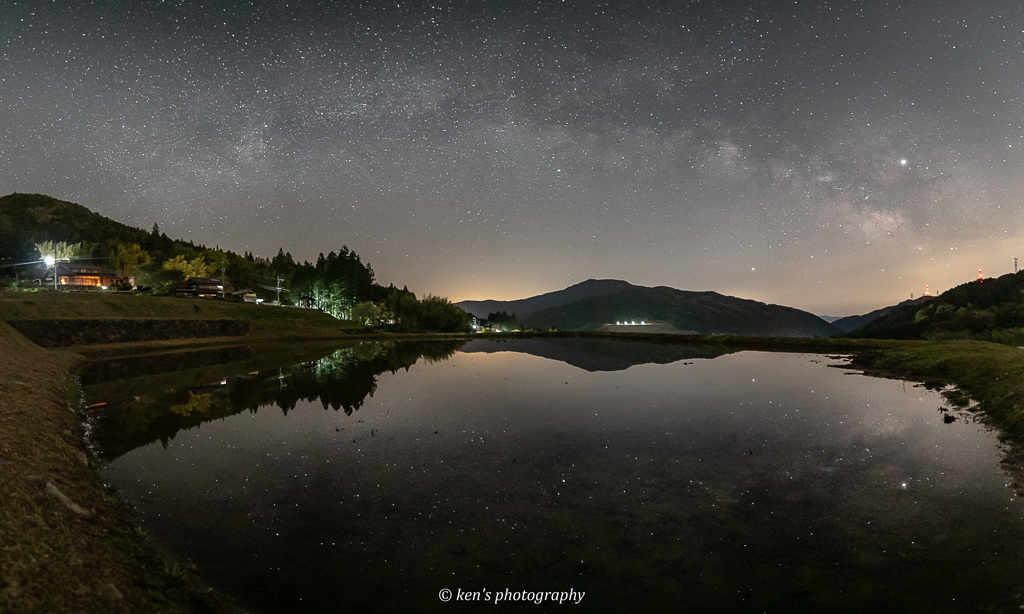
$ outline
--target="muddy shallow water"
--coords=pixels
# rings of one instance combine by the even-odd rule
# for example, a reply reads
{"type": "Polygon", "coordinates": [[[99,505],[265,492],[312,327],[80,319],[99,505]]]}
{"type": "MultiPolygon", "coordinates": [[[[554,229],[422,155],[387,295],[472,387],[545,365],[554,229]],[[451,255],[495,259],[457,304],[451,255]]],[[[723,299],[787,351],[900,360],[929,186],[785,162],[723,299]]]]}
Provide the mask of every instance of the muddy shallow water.
{"type": "MultiPolygon", "coordinates": [[[[163,548],[196,564],[204,578],[254,611],[468,611],[458,599],[543,599],[509,604],[513,609],[599,611],[947,611],[1016,609],[1024,600],[1024,510],[1000,468],[997,438],[967,415],[945,407],[939,394],[911,384],[852,374],[824,356],[745,352],[708,358],[697,355],[664,357],[657,348],[576,345],[539,350],[474,342],[459,351],[422,349],[360,345],[308,363],[205,382],[192,380],[142,394],[125,393],[97,420],[96,431],[112,459],[103,475],[136,506],[144,527],[163,548]],[[576,597],[558,606],[546,592],[572,592],[576,597]]],[[[100,385],[85,390],[91,404],[115,394],[100,385]]]]}

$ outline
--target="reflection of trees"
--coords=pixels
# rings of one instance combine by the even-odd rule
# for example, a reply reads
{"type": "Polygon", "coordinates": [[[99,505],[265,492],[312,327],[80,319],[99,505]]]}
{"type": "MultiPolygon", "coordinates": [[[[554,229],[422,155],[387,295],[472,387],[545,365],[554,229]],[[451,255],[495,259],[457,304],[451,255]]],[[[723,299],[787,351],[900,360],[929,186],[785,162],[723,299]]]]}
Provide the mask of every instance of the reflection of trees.
{"type": "Polygon", "coordinates": [[[368,396],[372,396],[376,390],[378,374],[409,368],[419,360],[437,361],[450,358],[464,341],[443,342],[366,342],[342,349],[316,361],[281,367],[276,370],[242,374],[204,386],[188,386],[145,394],[121,405],[96,419],[94,432],[95,438],[105,456],[115,458],[137,447],[159,439],[166,444],[179,431],[197,426],[203,422],[226,417],[247,410],[255,412],[262,407],[276,404],[286,414],[301,402],[321,402],[325,409],[344,410],[347,415],[360,408],[368,396]]]}
{"type": "Polygon", "coordinates": [[[201,394],[197,395],[189,390],[187,402],[180,404],[172,405],[168,408],[170,412],[183,416],[189,416],[195,414],[208,415],[214,402],[212,394],[201,394]]]}
{"type": "Polygon", "coordinates": [[[368,342],[337,350],[333,353],[314,362],[295,365],[284,369],[270,378],[274,381],[273,386],[230,386],[228,392],[232,407],[254,408],[274,403],[286,413],[296,407],[299,401],[314,402],[319,401],[325,409],[344,410],[347,415],[360,408],[367,397],[373,395],[376,390],[378,375],[384,372],[393,372],[410,367],[422,358],[431,361],[449,358],[464,343],[464,341],[422,343],[390,343],[368,342]]]}

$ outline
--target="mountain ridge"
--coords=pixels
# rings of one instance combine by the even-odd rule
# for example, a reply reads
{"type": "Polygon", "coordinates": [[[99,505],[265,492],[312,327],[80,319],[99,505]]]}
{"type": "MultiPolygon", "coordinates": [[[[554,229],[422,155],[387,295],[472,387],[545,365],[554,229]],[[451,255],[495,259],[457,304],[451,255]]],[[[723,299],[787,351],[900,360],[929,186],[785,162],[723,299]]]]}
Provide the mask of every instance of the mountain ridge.
{"type": "Polygon", "coordinates": [[[563,289],[521,299],[505,301],[491,299],[481,300],[467,300],[454,303],[466,312],[484,319],[488,314],[502,311],[520,316],[559,306],[585,298],[589,298],[619,291],[624,289],[638,287],[622,280],[602,279],[589,279],[563,289]]]}
{"type": "Polygon", "coordinates": [[[542,329],[553,328],[564,330],[608,330],[617,328],[614,322],[633,321],[658,324],[660,333],[667,328],[677,333],[722,334],[765,336],[829,336],[840,331],[815,315],[794,308],[728,296],[712,291],[687,291],[664,286],[651,287],[637,286],[621,280],[599,280],[591,279],[558,291],[514,301],[465,301],[455,304],[478,317],[502,311],[515,314],[524,325],[542,329]]]}
{"type": "Polygon", "coordinates": [[[835,319],[831,324],[839,329],[844,333],[848,333],[868,324],[877,318],[888,313],[892,310],[920,304],[932,300],[933,297],[929,295],[924,295],[914,299],[909,299],[902,302],[875,310],[865,314],[848,316],[835,319]]]}

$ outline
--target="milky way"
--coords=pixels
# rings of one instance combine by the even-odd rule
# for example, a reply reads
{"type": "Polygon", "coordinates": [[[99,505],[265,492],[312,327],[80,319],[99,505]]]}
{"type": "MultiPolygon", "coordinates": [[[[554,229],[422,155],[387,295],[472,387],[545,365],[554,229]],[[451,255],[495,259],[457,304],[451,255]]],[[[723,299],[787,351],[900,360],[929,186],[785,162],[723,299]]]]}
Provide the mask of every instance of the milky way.
{"type": "Polygon", "coordinates": [[[971,280],[981,268],[987,276],[1011,272],[1024,238],[1024,2],[1008,1],[808,2],[369,2],[23,1],[0,0],[0,192],[39,192],[79,203],[123,222],[222,248],[273,256],[281,246],[301,260],[346,245],[372,264],[379,282],[460,299],[515,298],[557,289],[594,277],[725,293],[836,315],[859,313],[971,280]]]}

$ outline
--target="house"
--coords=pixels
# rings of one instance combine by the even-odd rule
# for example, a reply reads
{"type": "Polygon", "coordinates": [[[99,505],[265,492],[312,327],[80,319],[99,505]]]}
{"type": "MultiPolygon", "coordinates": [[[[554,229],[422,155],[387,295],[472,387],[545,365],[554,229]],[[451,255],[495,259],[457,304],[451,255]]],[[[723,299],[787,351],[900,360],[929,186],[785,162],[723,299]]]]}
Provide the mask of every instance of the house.
{"type": "MultiPolygon", "coordinates": [[[[118,275],[117,271],[94,264],[70,262],[57,262],[55,266],[57,278],[57,286],[74,287],[95,287],[104,288],[121,284],[128,281],[118,275]]],[[[50,285],[54,284],[54,270],[48,270],[43,280],[43,284],[50,285]]]]}
{"type": "Polygon", "coordinates": [[[224,288],[220,279],[211,278],[189,277],[186,281],[184,287],[177,290],[178,294],[188,295],[200,297],[207,297],[211,296],[220,297],[224,297],[224,288]]]}

